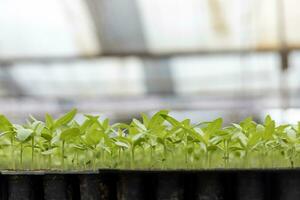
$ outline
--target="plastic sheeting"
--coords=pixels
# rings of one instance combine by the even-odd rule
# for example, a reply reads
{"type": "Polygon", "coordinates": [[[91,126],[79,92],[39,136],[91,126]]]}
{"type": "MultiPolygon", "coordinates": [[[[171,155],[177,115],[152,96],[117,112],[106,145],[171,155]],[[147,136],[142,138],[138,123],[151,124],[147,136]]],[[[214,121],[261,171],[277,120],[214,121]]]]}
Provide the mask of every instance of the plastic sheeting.
{"type": "Polygon", "coordinates": [[[21,57],[40,57],[84,55],[94,54],[99,52],[99,44],[94,32],[93,25],[88,16],[88,12],[81,0],[45,0],[41,1],[37,0],[27,0],[23,1],[19,0],[0,0],[0,58],[21,57]]]}
{"type": "MultiPolygon", "coordinates": [[[[284,41],[291,47],[296,47],[300,46],[299,26],[300,22],[300,15],[298,11],[299,1],[295,0],[225,0],[150,0],[132,0],[132,4],[136,4],[141,24],[131,24],[127,19],[117,22],[121,25],[117,27],[96,23],[114,23],[113,19],[123,20],[116,15],[127,16],[125,12],[132,12],[129,7],[112,12],[106,11],[114,15],[103,15],[104,19],[98,20],[93,19],[85,0],[28,0],[24,1],[18,0],[0,0],[0,58],[62,56],[93,55],[101,53],[101,39],[97,33],[98,29],[112,29],[101,31],[110,36],[103,37],[114,41],[115,45],[119,40],[121,49],[126,49],[126,39],[122,33],[130,33],[127,29],[140,31],[140,28],[128,27],[129,26],[141,26],[141,32],[146,41],[145,50],[156,53],[163,52],[199,51],[214,50],[243,49],[276,48],[284,41]]],[[[128,34],[128,41],[132,41],[133,36],[128,34]]],[[[93,3],[101,5],[101,0],[93,3]]],[[[112,8],[111,7],[107,5],[107,9],[112,8]]],[[[134,35],[141,33],[131,33],[134,35]]],[[[127,43],[129,48],[131,43],[127,43]]]]}

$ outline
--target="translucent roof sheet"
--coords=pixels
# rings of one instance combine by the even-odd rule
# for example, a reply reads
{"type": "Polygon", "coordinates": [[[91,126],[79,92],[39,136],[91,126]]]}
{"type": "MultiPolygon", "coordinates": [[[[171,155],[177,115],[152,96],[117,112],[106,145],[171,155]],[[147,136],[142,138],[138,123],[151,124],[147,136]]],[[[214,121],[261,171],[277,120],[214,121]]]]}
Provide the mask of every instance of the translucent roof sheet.
{"type": "Polygon", "coordinates": [[[140,7],[146,35],[150,49],[154,51],[171,51],[175,49],[181,50],[198,49],[224,49],[245,48],[263,46],[274,46],[277,40],[277,24],[276,5],[273,0],[204,0],[179,0],[175,1],[171,0],[154,0],[150,1],[144,0],[138,0],[140,7]]]}
{"type": "Polygon", "coordinates": [[[8,57],[30,57],[84,55],[93,54],[99,51],[99,44],[94,35],[95,35],[94,31],[83,2],[80,0],[64,1],[56,0],[27,0],[23,1],[17,0],[0,0],[0,25],[1,29],[0,34],[0,56],[5,58],[8,57]]]}
{"type": "Polygon", "coordinates": [[[283,14],[285,24],[284,24],[282,28],[285,29],[284,35],[285,34],[286,36],[288,45],[294,47],[299,47],[300,45],[300,33],[299,35],[300,27],[300,14],[299,10],[300,2],[297,0],[284,0],[282,4],[283,6],[284,12],[284,16],[283,14]]]}
{"type": "MultiPolygon", "coordinates": [[[[277,1],[271,0],[163,0],[141,0],[131,1],[132,5],[137,4],[133,9],[129,6],[119,7],[113,10],[117,2],[105,0],[105,14],[101,9],[104,1],[92,1],[97,7],[98,16],[93,16],[86,0],[23,0],[0,0],[0,58],[14,57],[67,56],[99,54],[110,47],[105,46],[105,39],[113,40],[112,44],[119,44],[121,49],[131,49],[132,44],[136,37],[145,39],[145,44],[141,44],[145,51],[160,52],[230,49],[265,48],[277,47],[280,43],[280,31],[284,29],[285,39],[290,46],[299,46],[300,42],[299,29],[300,25],[298,8],[300,2],[296,0],[284,0],[281,6],[277,1]],[[130,12],[136,8],[139,20],[130,20],[130,12]]],[[[118,52],[118,47],[113,50],[118,52]]]]}

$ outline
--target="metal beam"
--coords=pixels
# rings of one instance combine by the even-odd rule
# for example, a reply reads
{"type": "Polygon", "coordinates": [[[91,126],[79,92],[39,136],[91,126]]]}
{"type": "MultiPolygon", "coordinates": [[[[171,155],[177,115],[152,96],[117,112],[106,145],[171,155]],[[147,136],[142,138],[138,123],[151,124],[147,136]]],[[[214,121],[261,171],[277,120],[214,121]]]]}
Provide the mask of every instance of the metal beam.
{"type": "Polygon", "coordinates": [[[9,68],[10,68],[10,65],[1,65],[1,63],[0,62],[0,66],[1,74],[0,79],[1,87],[3,87],[4,88],[7,95],[9,96],[16,97],[20,97],[25,96],[25,93],[23,91],[23,89],[17,82],[14,78],[9,68]]]}
{"type": "MultiPolygon", "coordinates": [[[[174,96],[167,96],[163,97],[159,96],[130,97],[100,98],[76,98],[76,100],[72,101],[72,106],[78,108],[80,112],[89,113],[101,112],[110,115],[125,115],[157,110],[168,108],[172,110],[217,110],[248,111],[246,110],[260,111],[264,109],[280,109],[281,105],[277,94],[271,94],[267,95],[263,95],[227,96],[222,95],[208,96],[200,95],[202,96],[186,96],[182,97],[174,96]],[[252,107],[248,108],[250,104],[252,107]]],[[[70,108],[70,104],[61,104],[60,100],[47,98],[2,98],[0,101],[0,107],[1,113],[12,115],[21,115],[26,116],[30,113],[37,115],[43,115],[47,112],[54,114],[63,112],[70,108]]],[[[300,108],[300,104],[299,101],[293,101],[293,104],[290,104],[291,108],[300,108]]],[[[293,98],[298,99],[300,98],[299,94],[298,96],[293,96],[293,98]]]]}
{"type": "MultiPolygon", "coordinates": [[[[0,57],[0,65],[20,63],[64,63],[75,62],[83,60],[91,60],[107,58],[135,57],[153,59],[166,59],[176,57],[196,56],[219,55],[238,55],[258,53],[280,53],[281,49],[279,48],[249,48],[245,49],[225,49],[205,50],[183,51],[158,52],[157,53],[143,51],[137,52],[108,52],[99,54],[89,55],[81,55],[59,56],[35,57],[36,56],[20,57],[17,56],[13,57],[0,57]]],[[[294,51],[300,51],[300,47],[296,46],[285,49],[289,52],[294,51]]]]}
{"type": "MultiPolygon", "coordinates": [[[[129,52],[140,56],[144,54],[146,55],[147,47],[147,43],[144,37],[144,31],[136,1],[134,0],[121,0],[123,1],[115,0],[99,0],[101,1],[93,0],[88,0],[87,4],[90,9],[92,18],[97,29],[98,37],[101,44],[102,50],[104,52],[108,55],[116,55],[114,54],[124,55],[129,52]]],[[[146,58],[142,56],[146,90],[148,95],[154,94],[169,95],[174,93],[173,83],[171,75],[171,71],[168,59],[156,59],[146,58]]]]}
{"type": "Polygon", "coordinates": [[[140,16],[136,1],[134,0],[87,0],[86,2],[89,9],[96,28],[97,33],[99,41],[101,45],[102,52],[113,53],[120,53],[133,52],[137,53],[146,50],[146,47],[143,32],[142,23],[140,19],[140,16]]]}
{"type": "Polygon", "coordinates": [[[143,59],[143,64],[145,80],[145,83],[147,94],[152,95],[172,95],[176,92],[175,91],[172,73],[171,66],[168,59],[154,60],[156,59],[143,59]]]}

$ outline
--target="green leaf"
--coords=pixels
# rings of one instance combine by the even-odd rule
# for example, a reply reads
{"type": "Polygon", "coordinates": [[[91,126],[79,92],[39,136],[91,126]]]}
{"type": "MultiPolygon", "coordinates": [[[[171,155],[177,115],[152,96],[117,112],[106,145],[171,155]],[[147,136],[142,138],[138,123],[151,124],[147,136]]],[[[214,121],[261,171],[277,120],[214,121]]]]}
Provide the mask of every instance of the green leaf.
{"type": "Polygon", "coordinates": [[[56,147],[49,149],[40,153],[43,155],[49,155],[54,154],[57,149],[56,147]]]}
{"type": "Polygon", "coordinates": [[[56,120],[54,124],[54,127],[57,128],[63,125],[66,125],[73,120],[77,113],[77,109],[73,109],[61,117],[56,120]]]}
{"type": "Polygon", "coordinates": [[[219,148],[215,145],[211,145],[207,147],[207,150],[211,152],[215,151],[219,148]]]}
{"type": "Polygon", "coordinates": [[[265,126],[264,139],[271,139],[273,134],[274,134],[275,130],[275,121],[271,119],[271,118],[268,114],[267,117],[265,119],[265,126]]]}
{"type": "Polygon", "coordinates": [[[281,125],[277,127],[276,128],[276,133],[280,135],[284,134],[285,129],[291,126],[289,125],[285,124],[287,125],[281,125]]]}
{"type": "Polygon", "coordinates": [[[115,144],[120,147],[127,148],[129,148],[129,145],[125,143],[120,141],[116,141],[115,144]]]}
{"type": "Polygon", "coordinates": [[[255,124],[252,119],[252,117],[247,117],[247,118],[240,122],[240,127],[241,125],[242,129],[248,131],[251,127],[252,129],[253,125],[255,125],[255,124]]]}
{"type": "Polygon", "coordinates": [[[241,132],[240,132],[235,135],[235,136],[243,147],[245,148],[247,146],[248,142],[248,138],[241,132]]]}
{"type": "Polygon", "coordinates": [[[97,122],[100,116],[98,115],[92,115],[84,114],[85,117],[90,120],[95,122],[96,120],[97,122]]]}
{"type": "Polygon", "coordinates": [[[259,124],[256,126],[256,130],[259,134],[263,134],[265,131],[265,127],[263,125],[259,124]]]}
{"type": "Polygon", "coordinates": [[[86,145],[76,144],[72,147],[75,148],[77,150],[81,150],[82,151],[87,150],[87,149],[86,145]]]}
{"type": "Polygon", "coordinates": [[[41,137],[48,141],[51,141],[52,139],[52,135],[50,133],[46,132],[42,132],[41,135],[41,137]]]}
{"type": "Polygon", "coordinates": [[[134,135],[132,138],[133,142],[134,142],[140,139],[145,136],[145,133],[141,133],[134,135]]]}
{"type": "Polygon", "coordinates": [[[163,118],[164,119],[169,122],[172,126],[177,127],[182,127],[182,124],[174,118],[166,114],[161,114],[161,115],[163,118]]]}
{"type": "Polygon", "coordinates": [[[287,138],[289,141],[289,142],[293,143],[297,141],[297,134],[295,130],[291,129],[288,129],[286,130],[287,138]]]}
{"type": "Polygon", "coordinates": [[[141,115],[143,120],[143,123],[146,128],[148,128],[150,120],[148,116],[146,114],[142,113],[141,115]]]}
{"type": "Polygon", "coordinates": [[[159,137],[158,136],[156,140],[157,142],[158,143],[164,146],[165,144],[165,140],[163,138],[159,137]]]}
{"type": "Polygon", "coordinates": [[[39,121],[34,121],[32,124],[32,128],[35,134],[37,135],[41,135],[41,134],[45,127],[45,124],[43,122],[39,121]]]}
{"type": "Polygon", "coordinates": [[[99,143],[101,144],[99,146],[104,150],[109,153],[111,153],[111,151],[110,147],[109,147],[104,144],[99,143]]]}
{"type": "Polygon", "coordinates": [[[147,131],[147,129],[139,120],[135,119],[132,120],[132,121],[135,126],[139,129],[141,130],[139,131],[147,131]]]}
{"type": "Polygon", "coordinates": [[[24,142],[26,140],[32,135],[33,131],[34,130],[28,129],[23,128],[21,129],[17,129],[16,132],[16,136],[17,140],[21,141],[19,142],[24,142]]]}
{"type": "Polygon", "coordinates": [[[238,151],[245,150],[243,148],[234,146],[229,148],[231,149],[229,150],[234,151],[238,151]]]}
{"type": "Polygon", "coordinates": [[[108,118],[104,120],[102,125],[105,131],[106,130],[110,127],[110,120],[108,118]]]}
{"type": "Polygon", "coordinates": [[[244,129],[238,124],[232,123],[233,126],[239,130],[242,131],[244,129]]]}
{"type": "Polygon", "coordinates": [[[151,118],[149,122],[149,129],[156,128],[154,127],[160,125],[166,120],[160,115],[166,115],[170,112],[166,110],[162,110],[154,114],[151,118]]]}
{"type": "Polygon", "coordinates": [[[80,131],[83,133],[89,128],[93,125],[98,121],[99,116],[85,115],[83,115],[87,118],[80,127],[80,131]]]}
{"type": "Polygon", "coordinates": [[[220,129],[222,128],[223,119],[222,118],[218,118],[213,121],[208,123],[207,122],[207,127],[204,128],[206,129],[203,129],[203,131],[210,135],[215,133],[220,129]]]}
{"type": "Polygon", "coordinates": [[[55,136],[51,138],[51,145],[57,144],[60,140],[60,134],[55,134],[57,135],[53,135],[55,136]]]}
{"type": "Polygon", "coordinates": [[[80,130],[83,134],[86,130],[87,132],[87,129],[95,123],[94,121],[90,119],[86,119],[82,125],[80,126],[80,130]]]}
{"type": "Polygon", "coordinates": [[[65,141],[69,141],[75,139],[79,136],[80,136],[80,129],[78,128],[70,128],[68,129],[67,129],[60,134],[60,140],[65,141]]]}
{"type": "Polygon", "coordinates": [[[86,135],[86,142],[87,140],[88,144],[93,145],[95,145],[99,143],[102,137],[103,139],[104,135],[101,131],[93,129],[94,130],[88,131],[88,133],[86,135]]]}
{"type": "Polygon", "coordinates": [[[11,131],[7,131],[0,133],[0,137],[4,136],[8,134],[11,134],[13,132],[11,131]]]}
{"type": "Polygon", "coordinates": [[[130,126],[128,124],[122,123],[117,123],[113,125],[112,124],[112,128],[119,129],[130,129],[130,126]]]}
{"type": "Polygon", "coordinates": [[[191,136],[199,141],[206,143],[206,142],[202,136],[201,133],[202,130],[200,129],[199,131],[199,128],[196,128],[197,131],[196,131],[192,128],[183,127],[184,130],[188,132],[191,136]],[[197,132],[198,131],[200,132],[197,132]]]}
{"type": "Polygon", "coordinates": [[[11,122],[3,115],[0,115],[0,131],[3,132],[9,131],[11,130],[13,126],[11,122]]]}
{"type": "Polygon", "coordinates": [[[258,143],[261,138],[261,135],[255,132],[249,136],[248,145],[250,147],[251,147],[258,143]]]}
{"type": "Polygon", "coordinates": [[[46,127],[51,128],[52,128],[54,124],[54,120],[51,115],[50,116],[47,112],[45,116],[45,121],[46,127]]]}

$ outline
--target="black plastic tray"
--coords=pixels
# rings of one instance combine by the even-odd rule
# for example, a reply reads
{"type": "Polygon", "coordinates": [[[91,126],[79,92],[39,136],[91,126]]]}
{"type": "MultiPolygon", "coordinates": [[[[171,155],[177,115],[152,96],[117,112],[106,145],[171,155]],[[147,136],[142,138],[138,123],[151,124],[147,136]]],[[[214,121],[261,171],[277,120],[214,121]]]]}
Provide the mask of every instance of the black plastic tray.
{"type": "Polygon", "coordinates": [[[299,168],[295,169],[220,169],[198,170],[137,170],[101,169],[97,171],[16,171],[2,170],[0,177],[0,200],[89,200],[176,200],[296,200],[300,199],[300,172],[299,168]]]}

